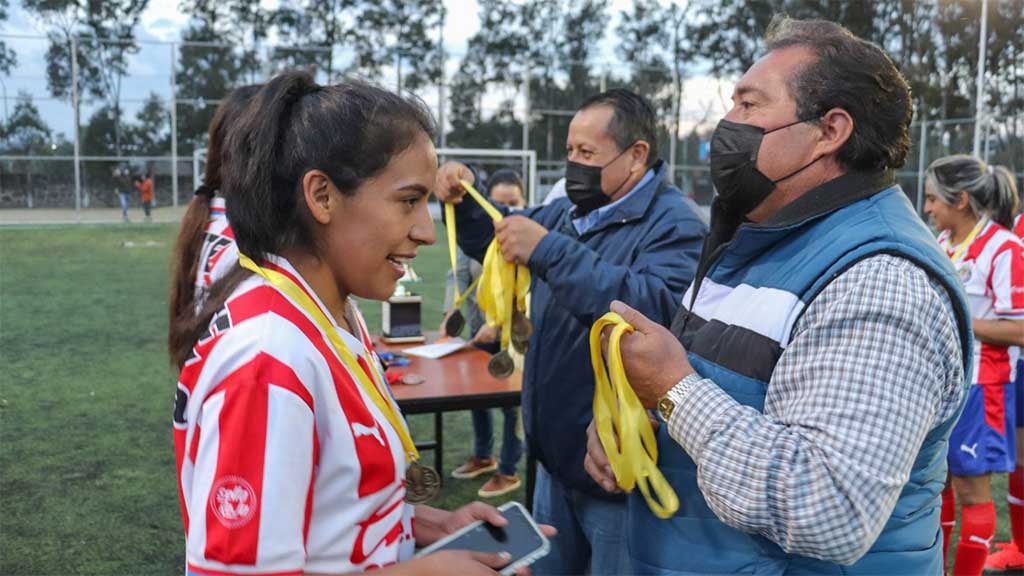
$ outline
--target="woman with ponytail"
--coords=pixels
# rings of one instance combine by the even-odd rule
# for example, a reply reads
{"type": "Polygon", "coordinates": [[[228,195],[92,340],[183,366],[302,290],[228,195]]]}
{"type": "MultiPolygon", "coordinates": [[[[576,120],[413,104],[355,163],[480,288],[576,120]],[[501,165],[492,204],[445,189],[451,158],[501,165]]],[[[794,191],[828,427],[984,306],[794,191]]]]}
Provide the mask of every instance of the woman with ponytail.
{"type": "MultiPolygon", "coordinates": [[[[994,574],[1024,572],[1024,356],[1018,348],[1015,378],[1016,454],[1016,465],[1014,471],[1009,475],[1007,500],[1011,525],[1011,542],[995,543],[999,551],[990,555],[986,564],[986,572],[994,574]]],[[[1006,166],[989,166],[998,185],[1002,188],[1020,192],[1013,174],[1006,166]]],[[[1018,213],[1014,220],[1013,232],[1020,238],[1024,238],[1024,214],[1018,213]]]]}
{"type": "Polygon", "coordinates": [[[389,391],[362,317],[351,298],[386,300],[420,246],[434,243],[434,226],[426,204],[437,170],[432,118],[420,102],[356,80],[321,87],[305,72],[285,72],[261,87],[241,114],[228,125],[222,150],[221,187],[238,250],[239,265],[215,284],[203,302],[178,383],[174,420],[176,453],[189,574],[336,574],[378,569],[380,574],[491,574],[509,562],[509,555],[446,551],[411,560],[413,551],[479,519],[500,527],[507,522],[495,508],[476,502],[451,513],[420,503],[436,486],[437,474],[421,465],[406,424],[389,391]]]}
{"type": "Polygon", "coordinates": [[[221,150],[227,126],[235,121],[251,98],[259,89],[260,85],[249,85],[235,89],[222,100],[211,121],[208,130],[208,141],[202,185],[198,186],[182,220],[172,259],[172,278],[170,299],[168,344],[172,363],[179,370],[194,342],[188,339],[195,328],[195,318],[207,293],[215,282],[237,265],[237,252],[232,231],[225,215],[225,200],[217,192],[221,185],[221,150]]]}
{"type": "Polygon", "coordinates": [[[1004,169],[996,169],[971,156],[957,155],[938,159],[926,171],[925,210],[940,233],[939,240],[960,274],[971,308],[975,345],[973,381],[960,419],[950,435],[948,456],[951,484],[943,493],[942,524],[946,546],[955,523],[956,499],[962,506],[960,534],[953,573],[973,576],[982,574],[996,527],[996,515],[991,492],[991,474],[1013,472],[1016,459],[1015,443],[1014,376],[1017,347],[1024,346],[1024,245],[1010,230],[1019,203],[1013,181],[1005,178],[1004,169]]]}

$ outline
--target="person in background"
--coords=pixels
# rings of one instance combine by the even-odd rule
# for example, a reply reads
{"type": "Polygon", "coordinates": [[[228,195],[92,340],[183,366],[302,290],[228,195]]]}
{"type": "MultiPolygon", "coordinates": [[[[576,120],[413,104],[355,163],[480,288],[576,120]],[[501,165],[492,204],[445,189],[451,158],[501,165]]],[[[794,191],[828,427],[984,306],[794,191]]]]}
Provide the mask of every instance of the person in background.
{"type": "MultiPolygon", "coordinates": [[[[515,471],[523,452],[523,442],[519,435],[519,407],[502,408],[504,419],[500,460],[493,458],[494,435],[492,410],[472,410],[472,422],[474,434],[473,455],[450,474],[456,479],[471,479],[490,472],[496,471],[478,491],[480,497],[498,497],[516,489],[522,484],[515,471]]],[[[526,204],[522,181],[518,173],[511,169],[502,169],[494,172],[487,180],[486,192],[494,203],[515,211],[522,210],[526,204]]],[[[466,319],[474,345],[492,354],[498,353],[499,347],[500,328],[489,326],[476,303],[475,289],[466,299],[461,309],[466,319]]],[[[457,278],[449,271],[445,303],[445,310],[451,310],[455,299],[455,292],[464,293],[482,273],[481,263],[466,256],[460,249],[458,253],[458,271],[457,278]]],[[[442,322],[442,333],[446,322],[442,322]]]]}
{"type": "MultiPolygon", "coordinates": [[[[999,542],[994,545],[1000,550],[989,555],[986,565],[986,572],[997,573],[1007,573],[1024,571],[1024,357],[1021,348],[1017,348],[1017,359],[1015,371],[1015,404],[1014,411],[1016,418],[1016,465],[1008,480],[1008,492],[1007,496],[1012,538],[1010,542],[999,542]]],[[[1001,166],[992,166],[993,171],[998,177],[1007,179],[1012,187],[1020,191],[1012,172],[1001,166]]],[[[1024,214],[1018,213],[1014,220],[1013,232],[1020,238],[1024,238],[1024,214]]]]}
{"type": "Polygon", "coordinates": [[[927,168],[925,184],[925,211],[941,234],[938,240],[955,266],[966,290],[971,312],[974,340],[973,382],[969,389],[964,409],[950,436],[949,465],[951,481],[943,493],[942,521],[946,548],[956,521],[956,500],[961,504],[961,526],[953,571],[955,575],[979,576],[983,571],[996,528],[997,518],[991,491],[991,473],[1013,473],[1016,461],[1014,381],[1017,347],[1024,345],[1024,243],[1010,231],[1019,201],[1011,173],[1003,167],[992,167],[971,156],[955,155],[936,160],[927,168]]]}
{"type": "Polygon", "coordinates": [[[151,175],[147,173],[145,176],[137,176],[133,179],[133,183],[136,189],[139,193],[141,203],[143,207],[146,222],[151,222],[151,210],[154,198],[153,179],[151,175]]]}
{"type": "Polygon", "coordinates": [[[221,187],[222,148],[228,127],[236,121],[260,85],[247,85],[235,89],[222,99],[208,127],[208,137],[202,185],[198,186],[181,222],[172,258],[172,282],[169,303],[169,325],[168,342],[172,365],[180,369],[185,359],[175,350],[186,350],[191,326],[202,307],[207,293],[215,282],[237,266],[238,258],[234,235],[226,216],[226,204],[222,193],[218,193],[221,187]]]}
{"type": "Polygon", "coordinates": [[[128,214],[128,210],[130,203],[130,196],[131,184],[129,181],[129,170],[127,166],[118,164],[112,170],[113,179],[115,184],[115,191],[119,198],[120,207],[122,211],[122,216],[123,222],[130,222],[128,214]]]}

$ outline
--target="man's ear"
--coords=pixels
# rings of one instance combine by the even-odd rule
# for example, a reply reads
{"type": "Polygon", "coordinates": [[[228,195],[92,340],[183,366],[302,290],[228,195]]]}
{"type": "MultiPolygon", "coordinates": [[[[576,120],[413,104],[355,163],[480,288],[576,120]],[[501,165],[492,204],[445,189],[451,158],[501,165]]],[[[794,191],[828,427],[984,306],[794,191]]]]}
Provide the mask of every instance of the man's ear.
{"type": "Polygon", "coordinates": [[[645,169],[648,163],[648,159],[650,152],[650,144],[643,140],[639,140],[632,145],[631,153],[632,165],[630,171],[633,172],[640,170],[645,169]]]}
{"type": "Polygon", "coordinates": [[[824,114],[818,122],[818,126],[822,134],[817,146],[818,156],[825,156],[837,153],[850,138],[854,127],[853,119],[847,111],[841,108],[833,108],[824,114]]]}
{"type": "Polygon", "coordinates": [[[333,185],[326,174],[318,170],[310,170],[303,175],[302,184],[304,201],[314,221],[324,225],[329,224],[334,210],[337,204],[336,197],[333,191],[333,185]]]}

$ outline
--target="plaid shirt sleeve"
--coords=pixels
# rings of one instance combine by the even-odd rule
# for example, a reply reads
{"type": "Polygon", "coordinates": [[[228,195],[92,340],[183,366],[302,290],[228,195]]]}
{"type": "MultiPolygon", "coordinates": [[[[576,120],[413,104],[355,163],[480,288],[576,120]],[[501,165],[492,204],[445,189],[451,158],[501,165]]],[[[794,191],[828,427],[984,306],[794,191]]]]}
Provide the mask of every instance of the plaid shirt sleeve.
{"type": "Polygon", "coordinates": [[[677,406],[669,422],[669,433],[698,464],[698,484],[709,506],[724,523],[743,531],[761,534],[791,553],[852,565],[872,547],[893,509],[926,433],[955,414],[965,390],[958,331],[948,295],[917,266],[896,256],[882,255],[867,258],[836,278],[808,307],[778,363],[769,384],[763,413],[737,403],[710,379],[702,379],[686,391],[672,390],[677,406]]]}

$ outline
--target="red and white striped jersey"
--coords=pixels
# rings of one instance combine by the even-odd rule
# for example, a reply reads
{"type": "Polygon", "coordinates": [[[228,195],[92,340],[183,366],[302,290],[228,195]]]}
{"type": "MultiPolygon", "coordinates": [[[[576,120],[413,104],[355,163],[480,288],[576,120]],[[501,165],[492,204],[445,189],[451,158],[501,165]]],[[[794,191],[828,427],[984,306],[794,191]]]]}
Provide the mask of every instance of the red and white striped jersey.
{"type": "MultiPolygon", "coordinates": [[[[1004,227],[990,221],[984,225],[975,238],[954,264],[963,283],[971,311],[972,318],[984,320],[1005,319],[1024,319],[1024,245],[1018,237],[1004,227]]],[[[1013,381],[1017,356],[1019,352],[1017,348],[981,342],[975,337],[974,346],[974,368],[975,382],[979,384],[1003,384],[1013,381]]],[[[939,241],[950,257],[954,255],[956,247],[950,245],[948,230],[939,236],[939,241]]]]}
{"type": "Polygon", "coordinates": [[[1013,230],[1014,234],[1020,238],[1024,238],[1024,218],[1022,218],[1023,214],[1018,214],[1014,219],[1014,223],[1013,230]]]}
{"type": "MultiPolygon", "coordinates": [[[[181,506],[187,539],[187,560],[189,574],[259,574],[342,573],[393,564],[411,557],[414,550],[413,507],[404,502],[406,465],[400,438],[334,350],[324,333],[304,310],[260,276],[245,279],[214,318],[185,363],[177,387],[174,426],[181,506]]],[[[347,316],[358,337],[334,325],[364,371],[382,373],[359,310],[350,304],[347,316]]],[[[275,257],[263,265],[289,276],[323,309],[323,304],[285,259],[275,257]]]]}
{"type": "Polygon", "coordinates": [[[203,245],[200,252],[195,281],[195,295],[196,311],[200,310],[205,299],[206,292],[214,282],[227,274],[238,263],[238,251],[233,232],[229,224],[226,216],[224,199],[215,195],[211,200],[209,217],[205,230],[203,245]]]}

